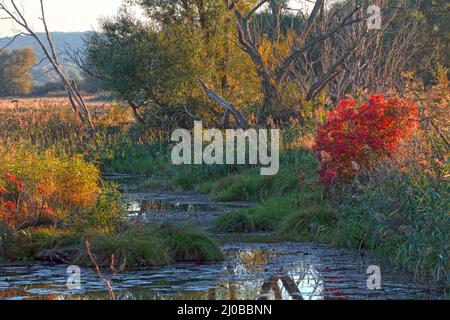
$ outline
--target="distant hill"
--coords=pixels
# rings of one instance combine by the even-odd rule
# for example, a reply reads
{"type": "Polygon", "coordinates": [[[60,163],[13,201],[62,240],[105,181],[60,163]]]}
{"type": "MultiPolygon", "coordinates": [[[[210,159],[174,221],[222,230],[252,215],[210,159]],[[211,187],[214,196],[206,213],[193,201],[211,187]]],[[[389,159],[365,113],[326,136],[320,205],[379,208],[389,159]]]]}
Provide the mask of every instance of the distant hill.
{"type": "MultiPolygon", "coordinates": [[[[59,59],[65,70],[73,77],[79,76],[80,70],[74,65],[67,60],[67,56],[65,53],[67,49],[71,48],[75,50],[84,48],[84,40],[89,34],[89,32],[55,32],[51,34],[56,48],[59,59]]],[[[11,50],[31,47],[36,53],[39,61],[44,57],[44,53],[33,37],[21,35],[8,47],[11,50]]],[[[56,78],[54,72],[48,70],[52,70],[48,62],[45,62],[40,65],[32,69],[32,74],[34,79],[37,84],[44,84],[56,78]]],[[[0,38],[0,47],[8,43],[12,38],[0,38]]],[[[45,34],[41,33],[37,33],[46,45],[47,43],[45,34]]]]}

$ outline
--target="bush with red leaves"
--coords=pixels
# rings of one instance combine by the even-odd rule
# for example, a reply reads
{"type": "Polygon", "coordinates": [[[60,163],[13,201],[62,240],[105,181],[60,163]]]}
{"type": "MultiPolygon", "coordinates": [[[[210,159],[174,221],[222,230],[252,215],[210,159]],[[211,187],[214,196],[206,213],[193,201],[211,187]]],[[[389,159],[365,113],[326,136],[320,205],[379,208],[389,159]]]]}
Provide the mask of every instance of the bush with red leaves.
{"type": "Polygon", "coordinates": [[[334,182],[350,182],[360,171],[369,169],[379,160],[392,155],[401,140],[409,136],[418,127],[418,108],[410,101],[394,97],[385,97],[382,93],[370,97],[368,102],[358,104],[356,100],[349,98],[345,98],[340,100],[335,110],[329,113],[327,120],[317,134],[314,149],[321,164],[320,173],[322,183],[329,186],[334,182]]]}
{"type": "MultiPolygon", "coordinates": [[[[25,188],[23,180],[19,179],[16,175],[6,171],[4,175],[5,186],[0,185],[0,225],[7,229],[19,229],[24,226],[30,225],[44,221],[51,221],[53,218],[53,210],[48,201],[48,194],[44,194],[42,190],[46,190],[44,184],[39,184],[37,187],[41,196],[35,198],[31,197],[31,190],[25,188]]],[[[0,174],[0,179],[3,178],[3,174],[0,174]]]]}

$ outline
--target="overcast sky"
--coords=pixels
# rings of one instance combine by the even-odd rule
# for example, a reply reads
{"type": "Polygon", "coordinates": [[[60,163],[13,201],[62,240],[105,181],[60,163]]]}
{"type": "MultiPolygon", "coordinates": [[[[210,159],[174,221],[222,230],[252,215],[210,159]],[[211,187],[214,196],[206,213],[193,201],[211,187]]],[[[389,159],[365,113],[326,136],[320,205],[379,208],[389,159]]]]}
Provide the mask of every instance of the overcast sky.
{"type": "MultiPolygon", "coordinates": [[[[123,0],[45,0],[46,15],[50,31],[62,31],[66,32],[73,31],[86,31],[98,28],[98,19],[102,17],[115,15],[123,0]]],[[[16,0],[16,4],[22,4],[27,18],[35,31],[43,31],[42,22],[38,19],[40,16],[40,0],[16,0]]],[[[14,27],[17,31],[17,27],[10,21],[4,20],[0,20],[0,37],[10,36],[16,33],[14,27]]],[[[300,8],[302,5],[298,3],[303,1],[296,0],[291,2],[291,7],[300,8]]],[[[0,0],[8,4],[10,0],[0,0]]]]}

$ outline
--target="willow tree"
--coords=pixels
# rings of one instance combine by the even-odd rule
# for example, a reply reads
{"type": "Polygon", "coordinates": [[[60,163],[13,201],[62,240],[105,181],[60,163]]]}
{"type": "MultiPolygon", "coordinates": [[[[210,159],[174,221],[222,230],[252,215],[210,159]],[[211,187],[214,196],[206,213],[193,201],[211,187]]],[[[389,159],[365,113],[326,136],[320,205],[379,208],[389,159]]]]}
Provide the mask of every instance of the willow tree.
{"type": "Polygon", "coordinates": [[[227,8],[225,1],[209,0],[198,1],[190,0],[176,1],[154,0],[133,1],[141,7],[148,20],[138,19],[126,8],[122,8],[117,16],[102,21],[100,32],[93,34],[87,41],[87,49],[78,60],[79,65],[104,81],[107,88],[130,105],[137,119],[147,126],[168,126],[172,123],[183,126],[192,125],[192,119],[201,119],[213,125],[222,125],[227,119],[220,107],[211,107],[211,103],[198,84],[198,79],[203,79],[214,86],[218,93],[225,98],[248,108],[259,103],[262,96],[259,87],[256,72],[247,55],[238,48],[234,41],[234,30],[230,28],[227,8]]]}

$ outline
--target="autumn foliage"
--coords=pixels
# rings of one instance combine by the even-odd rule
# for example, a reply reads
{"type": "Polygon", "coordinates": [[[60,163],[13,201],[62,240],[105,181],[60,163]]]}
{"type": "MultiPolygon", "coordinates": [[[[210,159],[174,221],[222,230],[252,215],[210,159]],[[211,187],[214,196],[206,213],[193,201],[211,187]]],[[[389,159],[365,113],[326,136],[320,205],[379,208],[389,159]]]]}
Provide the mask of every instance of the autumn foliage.
{"type": "Polygon", "coordinates": [[[57,157],[49,153],[39,153],[24,149],[17,149],[11,148],[4,150],[0,149],[0,210],[0,233],[2,228],[8,230],[19,230],[34,226],[46,225],[59,221],[73,223],[78,220],[80,211],[93,206],[100,191],[98,184],[99,173],[97,168],[86,163],[80,157],[57,157]]]}
{"type": "Polygon", "coordinates": [[[320,173],[322,184],[329,185],[336,181],[351,181],[359,172],[370,168],[379,160],[392,155],[396,149],[400,141],[409,136],[418,125],[419,112],[417,107],[410,101],[394,97],[385,97],[382,93],[370,97],[368,101],[360,104],[355,99],[345,98],[340,100],[335,110],[329,113],[327,120],[316,136],[315,151],[321,164],[320,173]]]}
{"type": "Polygon", "coordinates": [[[8,229],[24,226],[30,223],[37,223],[45,221],[51,221],[53,216],[53,210],[49,203],[44,199],[49,196],[49,195],[42,184],[37,185],[37,189],[41,194],[40,201],[31,198],[24,186],[24,182],[15,175],[7,171],[4,175],[6,183],[4,181],[0,187],[0,218],[8,229]]]}

